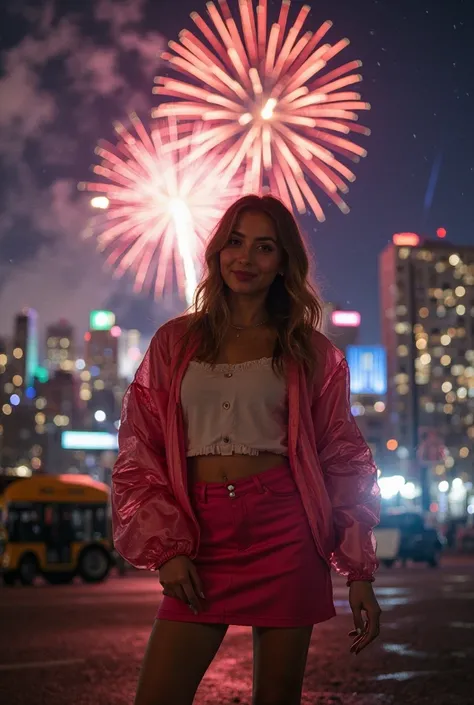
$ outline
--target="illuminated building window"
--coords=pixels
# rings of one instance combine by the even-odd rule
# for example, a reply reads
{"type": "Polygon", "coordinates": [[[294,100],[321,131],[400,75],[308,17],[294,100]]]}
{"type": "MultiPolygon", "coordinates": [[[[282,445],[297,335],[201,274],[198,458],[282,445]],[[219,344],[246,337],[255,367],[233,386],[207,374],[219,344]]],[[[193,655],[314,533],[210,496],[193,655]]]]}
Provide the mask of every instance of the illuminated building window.
{"type": "Polygon", "coordinates": [[[44,413],[40,412],[35,415],[35,421],[37,425],[43,425],[46,421],[46,417],[44,413]]]}
{"type": "Polygon", "coordinates": [[[461,458],[465,458],[468,457],[469,453],[469,448],[465,446],[459,449],[459,455],[461,458]]]}
{"type": "Polygon", "coordinates": [[[446,310],[445,306],[441,305],[438,305],[436,309],[436,313],[438,317],[442,318],[446,316],[446,310]]]}
{"type": "Polygon", "coordinates": [[[85,382],[89,381],[91,379],[91,375],[89,371],[85,370],[80,374],[80,376],[81,380],[85,382]]]}
{"type": "Polygon", "coordinates": [[[60,346],[65,349],[69,348],[70,344],[70,340],[67,338],[62,338],[60,341],[60,346]]]}
{"type": "Polygon", "coordinates": [[[400,373],[396,375],[395,374],[394,380],[396,384],[405,384],[409,381],[409,377],[408,374],[404,373],[400,373]]]}
{"type": "Polygon", "coordinates": [[[461,261],[461,260],[458,254],[451,254],[449,258],[449,264],[453,266],[457,266],[461,261]]]}
{"type": "Polygon", "coordinates": [[[456,401],[456,394],[452,391],[451,391],[447,393],[445,398],[447,403],[452,403],[456,401]]]}
{"type": "Polygon", "coordinates": [[[419,358],[422,365],[429,365],[431,362],[431,355],[428,353],[424,353],[419,358]]]}
{"type": "Polygon", "coordinates": [[[445,466],[448,468],[452,468],[454,465],[454,458],[450,456],[448,456],[445,461],[445,466]]]}
{"type": "Polygon", "coordinates": [[[80,392],[80,396],[81,400],[85,401],[89,401],[92,397],[92,394],[90,390],[88,389],[81,389],[80,392]]]}
{"type": "Polygon", "coordinates": [[[449,414],[449,415],[453,413],[453,408],[452,404],[445,404],[443,407],[443,411],[445,414],[449,414]]]}
{"type": "Polygon", "coordinates": [[[437,262],[435,266],[436,271],[439,273],[441,273],[445,271],[446,269],[446,264],[442,262],[437,262]]]}
{"type": "Polygon", "coordinates": [[[440,341],[443,346],[448,346],[451,342],[451,336],[444,334],[446,335],[442,335],[440,341]]]}
{"type": "Polygon", "coordinates": [[[395,324],[395,332],[398,334],[406,334],[410,332],[410,325],[406,322],[399,322],[395,324]]]}
{"type": "Polygon", "coordinates": [[[401,259],[405,259],[409,258],[410,254],[410,248],[403,247],[399,249],[399,258],[401,259]]]}
{"type": "Polygon", "coordinates": [[[7,355],[2,353],[1,355],[0,353],[0,365],[5,366],[7,365],[8,360],[7,355]]]}
{"type": "Polygon", "coordinates": [[[452,296],[447,296],[445,299],[445,305],[448,307],[454,307],[456,303],[456,299],[452,296]]]}
{"type": "Polygon", "coordinates": [[[46,399],[42,397],[39,397],[36,401],[36,408],[39,409],[43,409],[46,407],[47,403],[46,399]]]}
{"type": "Polygon", "coordinates": [[[13,384],[18,387],[22,385],[23,381],[23,378],[20,376],[22,375],[14,375],[12,379],[13,384]]]}
{"type": "Polygon", "coordinates": [[[10,383],[6,383],[4,386],[4,390],[6,394],[12,394],[15,388],[14,385],[10,383]]]}
{"type": "Polygon", "coordinates": [[[465,286],[459,286],[455,288],[455,293],[457,297],[461,297],[465,295],[466,291],[467,290],[463,287],[465,286]]]}
{"type": "Polygon", "coordinates": [[[433,293],[436,298],[442,298],[443,296],[443,290],[440,288],[436,288],[433,293]]]}
{"type": "Polygon", "coordinates": [[[53,348],[57,347],[57,338],[53,337],[49,337],[47,341],[47,346],[51,348],[53,348]]]}
{"type": "Polygon", "coordinates": [[[457,390],[457,395],[459,399],[465,399],[467,396],[467,389],[464,387],[459,387],[457,390]]]}
{"type": "Polygon", "coordinates": [[[448,381],[447,381],[442,384],[442,391],[445,393],[447,393],[451,391],[452,389],[452,383],[448,381]]]}
{"type": "Polygon", "coordinates": [[[427,402],[424,407],[426,412],[429,413],[433,413],[435,410],[435,406],[433,402],[427,402]]]}
{"type": "Polygon", "coordinates": [[[9,404],[5,404],[2,406],[2,410],[3,414],[8,416],[9,415],[12,413],[12,408],[9,404]]]}
{"type": "Polygon", "coordinates": [[[94,389],[101,391],[102,390],[105,388],[105,384],[103,380],[98,380],[94,381],[94,389]]]}
{"type": "Polygon", "coordinates": [[[397,388],[397,393],[400,395],[405,395],[409,393],[409,386],[407,385],[399,385],[397,388]]]}
{"type": "Polygon", "coordinates": [[[23,351],[22,349],[17,347],[13,351],[13,356],[17,359],[21,359],[23,356],[23,351]]]}
{"type": "Polygon", "coordinates": [[[428,308],[424,307],[421,307],[419,311],[419,316],[422,318],[426,318],[429,316],[429,312],[428,308]]]}
{"type": "Polygon", "coordinates": [[[408,347],[405,345],[399,345],[397,348],[397,353],[399,357],[404,357],[408,356],[408,347]]]}
{"type": "Polygon", "coordinates": [[[426,349],[427,345],[427,341],[424,339],[421,338],[416,341],[416,345],[417,349],[422,350],[426,349]]]}
{"type": "Polygon", "coordinates": [[[443,366],[447,366],[451,364],[451,357],[448,355],[444,355],[440,358],[440,362],[443,366]]]}
{"type": "Polygon", "coordinates": [[[467,430],[467,434],[469,437],[474,439],[474,425],[470,425],[470,426],[467,430]]]}
{"type": "Polygon", "coordinates": [[[466,309],[464,305],[460,304],[456,306],[456,313],[460,316],[461,316],[465,315],[466,311],[466,309]]]}

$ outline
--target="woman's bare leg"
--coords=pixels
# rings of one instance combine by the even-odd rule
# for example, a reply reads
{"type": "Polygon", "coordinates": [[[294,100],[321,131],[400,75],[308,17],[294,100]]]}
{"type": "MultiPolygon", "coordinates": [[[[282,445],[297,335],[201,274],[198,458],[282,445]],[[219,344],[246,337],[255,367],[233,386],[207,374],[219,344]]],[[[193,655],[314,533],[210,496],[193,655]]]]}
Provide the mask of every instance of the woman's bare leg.
{"type": "Polygon", "coordinates": [[[157,620],[153,627],[144,659],[138,685],[135,705],[192,705],[196,691],[203,677],[216,654],[228,629],[228,625],[218,624],[206,624],[157,620]]]}
{"type": "Polygon", "coordinates": [[[300,705],[301,701],[303,681],[309,647],[313,626],[295,628],[275,628],[253,627],[254,656],[253,698],[252,705],[300,705]]]}

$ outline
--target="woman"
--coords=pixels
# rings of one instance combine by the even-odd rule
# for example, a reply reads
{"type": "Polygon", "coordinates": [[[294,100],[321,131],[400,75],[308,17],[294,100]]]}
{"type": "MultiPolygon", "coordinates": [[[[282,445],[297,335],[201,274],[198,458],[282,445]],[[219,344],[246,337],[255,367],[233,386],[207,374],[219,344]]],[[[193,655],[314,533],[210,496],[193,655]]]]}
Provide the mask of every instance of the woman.
{"type": "Polygon", "coordinates": [[[158,570],[164,594],[146,653],[135,705],[190,705],[201,680],[219,648],[229,624],[253,626],[254,649],[254,705],[299,704],[312,626],[334,616],[329,566],[348,578],[350,604],[354,615],[352,653],[358,653],[378,635],[380,610],[371,585],[377,565],[372,528],[378,521],[379,499],[374,462],[350,412],[347,364],[342,354],[318,331],[322,308],[308,281],[308,257],[295,220],[286,207],[273,197],[245,196],[229,207],[206,249],[207,274],[197,291],[195,313],[172,320],[159,329],[125,398],[120,431],[120,451],[113,475],[114,544],[127,561],[139,568],[158,570]]]}

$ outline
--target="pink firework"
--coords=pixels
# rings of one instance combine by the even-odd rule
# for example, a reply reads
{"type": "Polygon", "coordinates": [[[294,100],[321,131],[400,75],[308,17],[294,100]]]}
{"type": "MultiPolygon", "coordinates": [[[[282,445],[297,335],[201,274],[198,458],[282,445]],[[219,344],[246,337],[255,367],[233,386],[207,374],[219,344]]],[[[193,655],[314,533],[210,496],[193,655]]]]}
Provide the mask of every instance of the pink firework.
{"type": "Polygon", "coordinates": [[[101,142],[96,151],[102,162],[92,169],[103,181],[80,184],[80,189],[103,195],[93,197],[90,204],[105,211],[98,240],[99,250],[107,252],[106,263],[114,269],[117,277],[131,271],[135,275],[134,291],[153,290],[156,298],[161,297],[168,288],[172,287],[174,271],[180,294],[190,305],[199,278],[201,262],[206,240],[222,214],[240,192],[230,181],[229,174],[223,175],[212,155],[196,160],[182,170],[181,163],[189,155],[192,147],[176,149],[170,147],[178,141],[178,127],[174,118],[164,120],[149,134],[137,116],[132,115],[133,133],[119,123],[114,126],[119,138],[117,146],[101,142]]]}
{"type": "Polygon", "coordinates": [[[333,23],[325,21],[315,33],[301,31],[311,8],[303,5],[289,30],[290,0],[282,0],[278,21],[268,30],[267,0],[259,0],[255,11],[253,0],[239,0],[241,32],[231,13],[227,0],[218,0],[220,11],[214,2],[207,2],[208,23],[197,12],[191,15],[203,39],[184,29],[180,34],[179,42],[171,41],[163,59],[184,78],[157,77],[154,93],[180,100],[162,103],[154,112],[155,116],[172,115],[203,122],[205,127],[188,161],[198,160],[203,154],[212,153],[218,156],[222,167],[232,174],[242,165],[245,169],[244,191],[260,193],[268,186],[291,208],[294,204],[299,212],[305,212],[308,204],[320,221],[324,220],[323,210],[312,188],[318,186],[346,213],[349,209],[340,194],[348,191],[347,183],[355,179],[354,173],[340,160],[341,156],[357,162],[367,151],[346,137],[350,132],[367,136],[371,131],[357,124],[357,111],[371,109],[351,87],[363,80],[358,71],[361,61],[351,61],[326,72],[326,66],[350,43],[347,38],[332,44],[322,42],[333,23]]]}

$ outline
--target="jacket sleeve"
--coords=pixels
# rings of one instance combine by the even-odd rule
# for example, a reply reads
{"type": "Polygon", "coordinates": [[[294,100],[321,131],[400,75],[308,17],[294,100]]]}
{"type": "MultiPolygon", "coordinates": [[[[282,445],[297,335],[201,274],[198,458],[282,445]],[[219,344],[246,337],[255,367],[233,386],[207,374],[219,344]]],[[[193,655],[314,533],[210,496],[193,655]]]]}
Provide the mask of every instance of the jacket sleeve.
{"type": "Polygon", "coordinates": [[[186,520],[171,491],[166,460],[165,439],[165,414],[168,395],[164,359],[160,343],[155,335],[135,378],[124,396],[119,433],[119,451],[112,475],[112,516],[115,549],[130,563],[137,568],[155,570],[176,555],[189,555],[191,551],[191,540],[186,520]]]}
{"type": "Polygon", "coordinates": [[[373,528],[378,524],[380,513],[380,494],[377,482],[377,469],[370,450],[361,433],[351,412],[350,397],[349,370],[346,360],[342,358],[327,377],[317,398],[313,403],[313,417],[318,453],[324,475],[326,487],[332,504],[336,539],[336,547],[331,559],[332,566],[339,573],[347,577],[349,583],[355,580],[372,580],[378,565],[373,528]]]}

